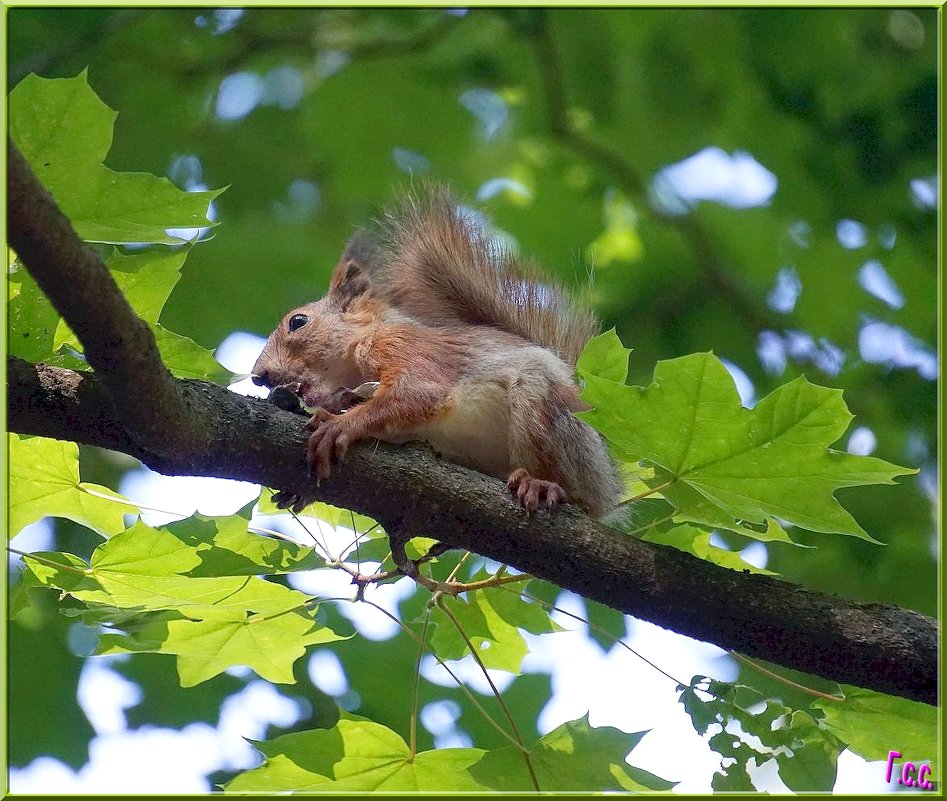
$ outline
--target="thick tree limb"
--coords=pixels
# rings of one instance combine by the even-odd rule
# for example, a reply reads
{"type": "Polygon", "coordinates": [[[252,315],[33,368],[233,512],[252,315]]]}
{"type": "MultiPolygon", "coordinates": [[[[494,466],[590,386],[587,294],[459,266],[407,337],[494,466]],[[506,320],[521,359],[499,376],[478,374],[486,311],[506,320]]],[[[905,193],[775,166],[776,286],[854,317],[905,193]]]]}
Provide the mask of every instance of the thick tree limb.
{"type": "MultiPolygon", "coordinates": [[[[831,679],[933,703],[937,702],[937,624],[921,614],[887,605],[851,603],[764,576],[724,569],[673,549],[644,542],[604,527],[571,507],[528,517],[496,480],[437,459],[427,447],[353,445],[347,461],[320,488],[321,499],[369,515],[400,536],[429,535],[528,572],[621,611],[702,640],[831,679]]],[[[124,451],[161,473],[235,478],[296,492],[309,488],[303,420],[258,399],[246,398],[206,382],[174,380],[162,364],[149,329],[132,311],[95,253],[83,245],[12,144],[9,165],[10,239],[20,257],[80,339],[95,373],[83,374],[11,358],[8,362],[8,417],[11,430],[124,451]]]]}
{"type": "Polygon", "coordinates": [[[85,357],[108,388],[119,418],[128,410],[134,414],[134,426],[129,428],[129,434],[145,442],[166,447],[181,437],[197,434],[193,417],[182,403],[179,387],[161,360],[154,335],[145,322],[137,316],[117,286],[97,253],[78,239],[68,220],[35,175],[26,160],[14,144],[8,140],[8,241],[43,291],[83,344],[85,357]]]}
{"type": "MultiPolygon", "coordinates": [[[[320,486],[323,500],[362,512],[401,534],[432,536],[528,572],[621,611],[696,638],[823,677],[932,703],[937,701],[937,627],[936,622],[915,612],[881,604],[859,604],[818,593],[770,577],[724,569],[667,547],[646,543],[602,526],[571,507],[527,517],[498,481],[437,459],[426,446],[352,445],[347,462],[320,486]]],[[[303,420],[258,399],[242,397],[210,383],[179,381],[182,396],[201,416],[198,422],[216,435],[206,442],[181,441],[164,453],[140,447],[112,417],[108,394],[96,376],[11,359],[8,366],[9,421],[13,430],[125,451],[162,473],[225,477],[299,490],[310,484],[305,461],[303,420]]]]}

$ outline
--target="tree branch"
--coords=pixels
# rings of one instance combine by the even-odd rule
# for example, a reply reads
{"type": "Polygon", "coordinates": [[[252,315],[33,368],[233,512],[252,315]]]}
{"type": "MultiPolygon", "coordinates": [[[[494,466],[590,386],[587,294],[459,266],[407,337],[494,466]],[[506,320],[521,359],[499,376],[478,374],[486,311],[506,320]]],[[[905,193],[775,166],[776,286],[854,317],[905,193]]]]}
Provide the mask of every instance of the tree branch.
{"type": "MultiPolygon", "coordinates": [[[[320,485],[321,499],[368,515],[402,536],[429,535],[540,577],[616,609],[701,640],[832,679],[933,703],[937,696],[937,624],[928,617],[892,606],[848,602],[760,575],[727,570],[668,547],[646,543],[596,523],[573,507],[527,516],[497,480],[437,459],[428,447],[360,444],[351,447],[347,461],[320,485]]],[[[152,334],[128,305],[95,252],[84,246],[12,144],[9,165],[10,240],[24,263],[81,340],[95,373],[79,373],[11,358],[8,362],[8,418],[11,430],[124,451],[161,473],[234,478],[297,492],[310,487],[303,420],[259,399],[243,397],[210,383],[172,378],[158,356],[152,334]]]]}
{"type": "MultiPolygon", "coordinates": [[[[934,620],[915,612],[881,604],[856,604],[761,575],[727,570],[668,547],[647,543],[600,525],[572,507],[526,516],[497,480],[437,459],[427,446],[352,445],[348,458],[319,489],[322,500],[356,510],[405,535],[432,536],[535,575],[611,607],[700,640],[828,678],[931,703],[937,700],[937,626],[934,620]]],[[[12,430],[125,451],[162,473],[228,477],[298,491],[309,485],[303,420],[256,398],[248,398],[202,381],[178,381],[186,402],[203,411],[197,423],[217,433],[212,442],[198,445],[184,439],[165,452],[142,449],[110,418],[111,402],[98,377],[10,359],[8,367],[9,422],[12,430]]]]}
{"type": "Polygon", "coordinates": [[[199,436],[193,417],[183,403],[179,388],[161,359],[153,333],[145,322],[136,315],[96,252],[78,239],[69,222],[12,141],[8,140],[8,240],[43,291],[83,344],[85,357],[107,387],[118,417],[133,411],[135,425],[128,429],[130,435],[163,449],[182,436],[199,436]]]}

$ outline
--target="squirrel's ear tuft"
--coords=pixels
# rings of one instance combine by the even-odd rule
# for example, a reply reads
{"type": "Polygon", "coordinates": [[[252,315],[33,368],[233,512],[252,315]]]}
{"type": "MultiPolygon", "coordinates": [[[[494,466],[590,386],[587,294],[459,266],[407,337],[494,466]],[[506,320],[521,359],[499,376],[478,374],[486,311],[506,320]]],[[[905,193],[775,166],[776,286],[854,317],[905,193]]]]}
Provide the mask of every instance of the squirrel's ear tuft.
{"type": "Polygon", "coordinates": [[[339,263],[334,270],[329,289],[329,294],[339,301],[343,310],[356,298],[368,292],[371,286],[370,276],[371,262],[374,255],[374,245],[360,232],[354,236],[347,246],[339,263]]]}
{"type": "Polygon", "coordinates": [[[357,297],[366,293],[370,287],[370,282],[367,275],[356,261],[344,257],[335,270],[330,287],[330,295],[340,301],[343,309],[347,307],[349,303],[357,297]]]}

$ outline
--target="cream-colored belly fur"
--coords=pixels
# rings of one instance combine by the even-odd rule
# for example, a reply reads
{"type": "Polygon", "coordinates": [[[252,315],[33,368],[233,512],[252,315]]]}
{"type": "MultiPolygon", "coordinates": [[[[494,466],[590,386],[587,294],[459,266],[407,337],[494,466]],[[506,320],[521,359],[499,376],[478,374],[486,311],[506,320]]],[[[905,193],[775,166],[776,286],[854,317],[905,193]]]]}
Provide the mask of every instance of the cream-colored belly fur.
{"type": "Polygon", "coordinates": [[[428,442],[444,459],[505,479],[511,470],[510,461],[510,398],[506,381],[466,382],[458,384],[448,396],[447,411],[434,419],[411,429],[396,438],[381,437],[387,441],[398,442],[417,440],[428,442]]]}

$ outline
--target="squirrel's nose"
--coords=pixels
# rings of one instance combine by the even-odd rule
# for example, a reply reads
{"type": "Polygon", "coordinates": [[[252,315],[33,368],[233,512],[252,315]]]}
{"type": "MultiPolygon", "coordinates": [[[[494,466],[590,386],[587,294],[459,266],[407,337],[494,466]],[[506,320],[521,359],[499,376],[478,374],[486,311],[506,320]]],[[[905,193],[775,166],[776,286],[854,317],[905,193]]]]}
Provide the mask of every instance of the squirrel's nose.
{"type": "Polygon", "coordinates": [[[264,370],[257,374],[253,374],[251,377],[252,383],[258,386],[272,386],[271,377],[268,371],[264,370]]]}

